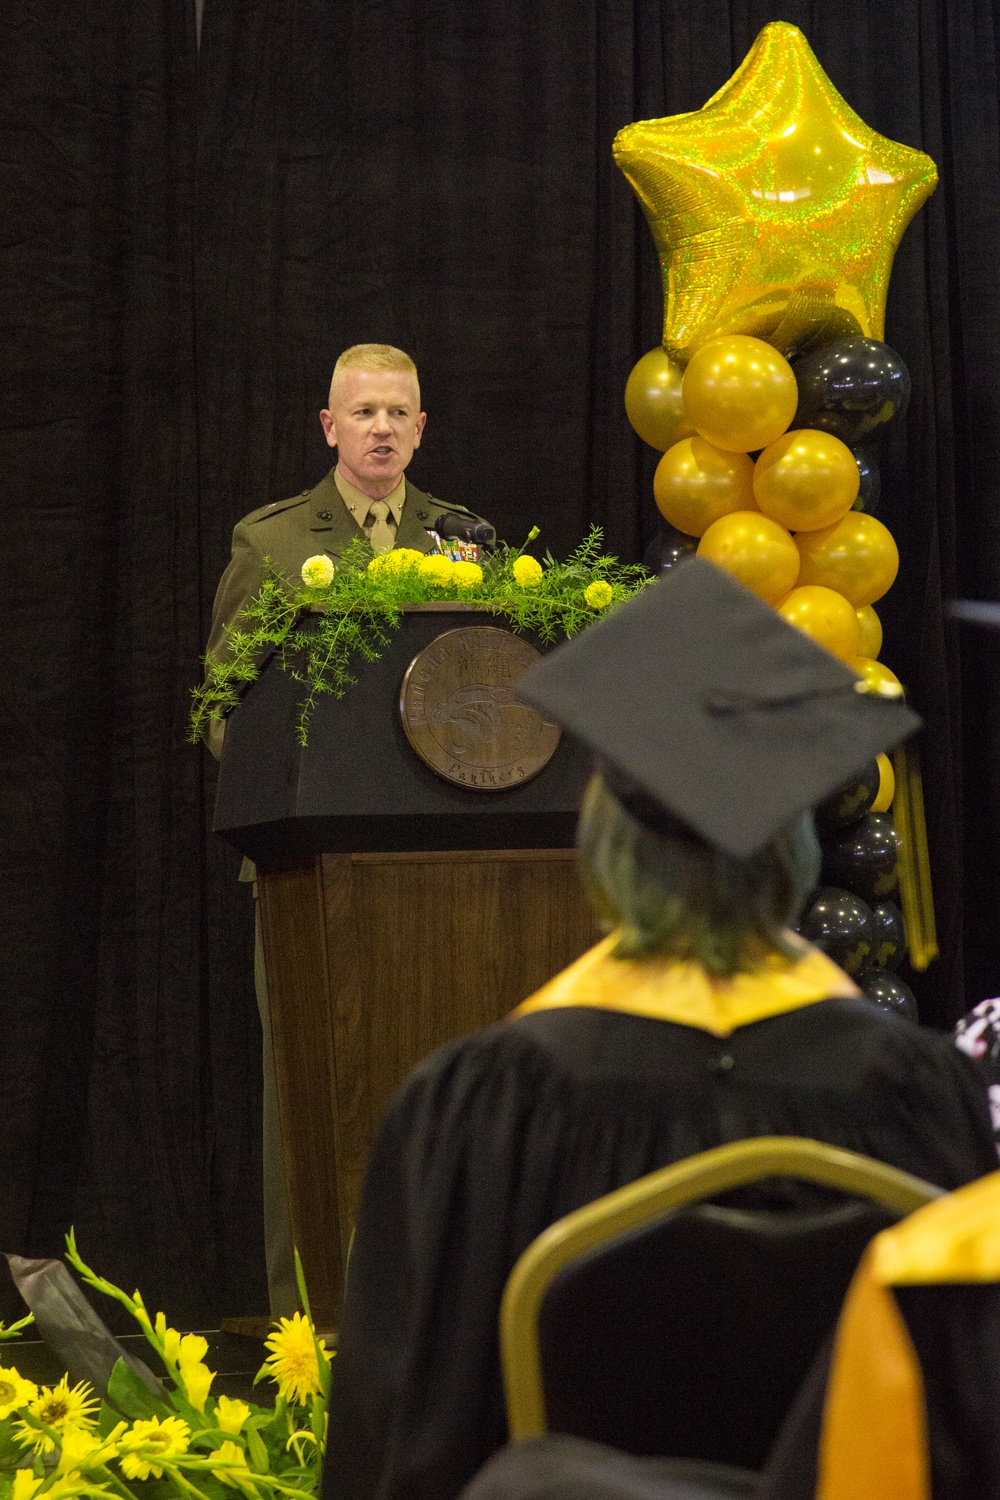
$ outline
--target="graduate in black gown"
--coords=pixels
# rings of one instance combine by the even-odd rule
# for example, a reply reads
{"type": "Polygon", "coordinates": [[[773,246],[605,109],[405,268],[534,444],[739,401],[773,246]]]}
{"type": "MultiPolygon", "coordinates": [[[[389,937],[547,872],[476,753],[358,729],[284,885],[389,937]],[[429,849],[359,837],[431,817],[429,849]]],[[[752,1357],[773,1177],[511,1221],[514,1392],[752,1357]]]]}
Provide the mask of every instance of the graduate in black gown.
{"type": "MultiPolygon", "coordinates": [[[[758,1494],[760,1500],[1000,1500],[1000,1171],[923,1207],[873,1240],[860,1264],[846,1298],[834,1341],[832,1363],[810,1382],[779,1441],[758,1494]]],[[[602,1450],[604,1465],[615,1465],[602,1450]]]]}
{"type": "Polygon", "coordinates": [[[520,1007],[509,1020],[437,1050],[411,1074],[389,1108],[372,1153],[349,1270],[342,1330],[334,1366],[323,1500],[450,1500],[507,1438],[496,1332],[502,1288],[519,1254],[553,1220],[648,1172],[718,1144],[758,1135],[805,1135],[873,1156],[949,1189],[996,1167],[985,1102],[967,1061],[949,1042],[865,1001],[842,970],[789,931],[819,872],[809,808],[919,723],[901,702],[858,693],[854,674],[711,564],[693,558],[540,663],[519,685],[519,693],[594,747],[604,768],[587,793],[578,838],[582,869],[610,935],[520,1007]]]}

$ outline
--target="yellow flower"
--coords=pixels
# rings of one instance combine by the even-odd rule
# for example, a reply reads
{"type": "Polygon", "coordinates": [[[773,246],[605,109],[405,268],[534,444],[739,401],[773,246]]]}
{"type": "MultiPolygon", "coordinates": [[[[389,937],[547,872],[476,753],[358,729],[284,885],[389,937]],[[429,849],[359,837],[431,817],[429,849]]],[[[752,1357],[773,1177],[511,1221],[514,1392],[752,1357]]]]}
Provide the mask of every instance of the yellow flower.
{"type": "Polygon", "coordinates": [[[209,1370],[202,1362],[190,1362],[179,1365],[179,1371],[187,1398],[197,1411],[204,1412],[204,1405],[216,1373],[209,1370]]]}
{"type": "Polygon", "coordinates": [[[452,577],[455,584],[462,588],[475,586],[483,580],[483,570],[479,564],[466,560],[460,560],[454,564],[452,577]]]}
{"type": "Polygon", "coordinates": [[[209,1370],[202,1361],[208,1350],[207,1340],[202,1335],[186,1334],[180,1338],[177,1348],[176,1363],[187,1398],[198,1411],[202,1411],[215,1373],[209,1370]]]}
{"type": "Polygon", "coordinates": [[[416,549],[406,548],[393,548],[379,556],[370,563],[368,570],[376,573],[381,570],[373,566],[378,561],[387,572],[400,572],[419,564],[425,555],[416,549]]]}
{"type": "Polygon", "coordinates": [[[584,597],[588,605],[597,610],[606,608],[613,598],[613,591],[610,585],[604,580],[596,580],[589,585],[584,592],[584,597]]]}
{"type": "Polygon", "coordinates": [[[422,556],[418,569],[419,575],[425,582],[437,586],[446,586],[452,582],[455,566],[452,560],[441,554],[430,554],[422,556]]]}
{"type": "MultiPolygon", "coordinates": [[[[67,1376],[54,1387],[42,1387],[40,1394],[28,1406],[28,1411],[61,1435],[69,1430],[93,1426],[93,1414],[101,1404],[93,1395],[91,1387],[85,1382],[80,1382],[70,1390],[67,1376]]],[[[52,1451],[56,1445],[47,1434],[25,1423],[18,1423],[18,1440],[41,1454],[52,1451]]]]}
{"type": "Polygon", "coordinates": [[[215,1410],[215,1418],[217,1426],[223,1431],[233,1434],[239,1433],[245,1420],[250,1414],[250,1407],[242,1400],[230,1398],[223,1394],[218,1397],[215,1410]]]}
{"type": "Polygon", "coordinates": [[[182,1368],[187,1364],[193,1364],[203,1361],[208,1351],[208,1342],[203,1336],[191,1333],[183,1336],[180,1340],[178,1348],[177,1362],[182,1368]]]}
{"type": "Polygon", "coordinates": [[[68,1428],[62,1435],[60,1445],[60,1456],[57,1466],[57,1473],[70,1473],[93,1468],[106,1463],[108,1459],[117,1455],[117,1441],[128,1425],[122,1420],[101,1441],[91,1431],[81,1428],[68,1428]]]}
{"type": "Polygon", "coordinates": [[[119,1440],[120,1466],[125,1477],[131,1479],[162,1478],[163,1470],[157,1461],[187,1452],[191,1434],[188,1424],[178,1417],[168,1417],[162,1420],[154,1418],[136,1420],[119,1440]]]}
{"type": "Polygon", "coordinates": [[[543,578],[543,569],[536,559],[528,555],[521,555],[514,562],[512,571],[515,582],[523,589],[536,588],[543,578]]]}
{"type": "MultiPolygon", "coordinates": [[[[300,1405],[312,1394],[319,1394],[321,1390],[320,1376],[312,1327],[300,1313],[296,1312],[292,1319],[282,1318],[278,1320],[278,1327],[264,1343],[271,1352],[262,1369],[276,1382],[281,1397],[300,1405]]],[[[331,1357],[325,1350],[324,1340],[318,1340],[319,1347],[327,1361],[331,1357]]]]}
{"type": "Polygon", "coordinates": [[[23,1378],[16,1369],[0,1367],[0,1419],[6,1418],[11,1412],[26,1405],[38,1396],[37,1386],[32,1382],[23,1378]]]}
{"type": "Polygon", "coordinates": [[[45,1481],[35,1476],[29,1469],[19,1468],[14,1472],[11,1500],[29,1500],[37,1488],[45,1481]]]}
{"type": "Polygon", "coordinates": [[[214,1459],[228,1467],[217,1469],[210,1471],[216,1480],[232,1487],[247,1490],[253,1489],[249,1482],[249,1474],[245,1454],[240,1446],[231,1441],[225,1441],[213,1455],[214,1459]]]}
{"type": "Polygon", "coordinates": [[[164,1312],[157,1312],[155,1320],[155,1332],[162,1342],[164,1357],[175,1365],[178,1360],[181,1338],[180,1334],[177,1330],[167,1327],[164,1312]]]}
{"type": "Polygon", "coordinates": [[[303,582],[309,588],[323,588],[329,585],[333,579],[335,570],[333,562],[327,554],[318,554],[308,558],[301,568],[301,574],[303,582]]]}

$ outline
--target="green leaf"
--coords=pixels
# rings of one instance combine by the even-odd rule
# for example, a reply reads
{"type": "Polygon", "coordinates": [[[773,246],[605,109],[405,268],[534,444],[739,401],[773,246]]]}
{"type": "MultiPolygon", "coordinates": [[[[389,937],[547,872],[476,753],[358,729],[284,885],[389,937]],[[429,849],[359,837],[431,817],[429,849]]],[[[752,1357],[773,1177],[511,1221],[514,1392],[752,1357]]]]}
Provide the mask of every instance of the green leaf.
{"type": "Polygon", "coordinates": [[[217,1428],[206,1428],[192,1434],[189,1446],[191,1450],[206,1449],[210,1452],[218,1449],[227,1441],[233,1440],[233,1434],[225,1432],[217,1428]]]}
{"type": "Polygon", "coordinates": [[[173,1415],[174,1411],[170,1406],[154,1397],[146,1384],[119,1358],[114,1365],[108,1384],[108,1399],[122,1415],[132,1420],[173,1415]]]}
{"type": "Polygon", "coordinates": [[[25,1452],[24,1446],[16,1441],[14,1434],[15,1429],[14,1418],[9,1418],[0,1423],[0,1468],[5,1470],[15,1468],[24,1460],[25,1452]]]}
{"type": "Polygon", "coordinates": [[[121,1419],[121,1413],[102,1399],[97,1422],[97,1435],[102,1438],[106,1437],[121,1419]]]}
{"type": "Polygon", "coordinates": [[[256,1427],[248,1426],[245,1429],[250,1465],[252,1469],[264,1475],[270,1471],[270,1458],[266,1447],[256,1427]]]}

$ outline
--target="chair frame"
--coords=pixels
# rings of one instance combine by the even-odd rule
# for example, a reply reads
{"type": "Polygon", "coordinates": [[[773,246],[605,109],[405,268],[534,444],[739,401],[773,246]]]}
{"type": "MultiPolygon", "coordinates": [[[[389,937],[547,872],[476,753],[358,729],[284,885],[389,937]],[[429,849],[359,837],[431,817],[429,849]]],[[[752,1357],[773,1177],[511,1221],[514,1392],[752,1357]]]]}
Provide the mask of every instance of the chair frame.
{"type": "Polygon", "coordinates": [[[538,1329],[542,1303],[550,1282],[565,1266],[615,1237],[651,1223],[675,1209],[771,1176],[788,1176],[820,1184],[890,1207],[904,1216],[944,1194],[943,1190],[900,1170],[850,1151],[800,1137],[759,1137],[720,1146],[648,1174],[554,1222],[531,1243],[517,1261],[506,1284],[500,1311],[500,1344],[510,1440],[517,1443],[544,1435],[547,1429],[538,1329]]]}

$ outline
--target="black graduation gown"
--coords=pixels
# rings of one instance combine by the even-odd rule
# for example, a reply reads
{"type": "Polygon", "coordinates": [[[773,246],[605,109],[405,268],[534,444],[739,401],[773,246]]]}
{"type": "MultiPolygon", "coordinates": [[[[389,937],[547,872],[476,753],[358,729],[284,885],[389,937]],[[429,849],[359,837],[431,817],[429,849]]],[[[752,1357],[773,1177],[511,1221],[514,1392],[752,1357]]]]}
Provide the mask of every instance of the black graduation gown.
{"type": "Polygon", "coordinates": [[[580,1007],[534,1011],[445,1046],[417,1066],[391,1105],[372,1153],[351,1260],[343,1322],[333,1376],[323,1500],[450,1500],[507,1437],[496,1335],[504,1282],[521,1252],[553,1220],[644,1174],[721,1143],[762,1135],[804,1135],[878,1158],[947,1189],[995,1169],[996,1158],[984,1099],[968,1063],[950,1043],[864,1001],[838,999],[812,1004],[743,1026],[724,1039],[697,1028],[623,1012],[580,1007]]]}
{"type": "MultiPolygon", "coordinates": [[[[960,1280],[890,1286],[889,1293],[896,1303],[919,1366],[926,1437],[926,1455],[932,1500],[1000,1500],[1000,1279],[978,1281],[960,1280]]],[[[758,1492],[758,1500],[813,1500],[817,1492],[820,1450],[831,1363],[832,1347],[822,1354],[786,1421],[758,1492]]],[[[884,1451],[893,1454],[895,1440],[882,1430],[889,1402],[898,1409],[901,1392],[876,1387],[862,1390],[859,1402],[884,1451]]],[[[1000,1215],[1000,1174],[994,1174],[996,1210],[1000,1215]]],[[[969,1254],[978,1258],[974,1230],[967,1235],[969,1254]]],[[[983,1259],[996,1261],[992,1245],[983,1259]]],[[[855,1456],[848,1437],[847,1462],[855,1456]]],[[[881,1485],[874,1480],[871,1493],[882,1493],[881,1485]]]]}

